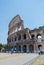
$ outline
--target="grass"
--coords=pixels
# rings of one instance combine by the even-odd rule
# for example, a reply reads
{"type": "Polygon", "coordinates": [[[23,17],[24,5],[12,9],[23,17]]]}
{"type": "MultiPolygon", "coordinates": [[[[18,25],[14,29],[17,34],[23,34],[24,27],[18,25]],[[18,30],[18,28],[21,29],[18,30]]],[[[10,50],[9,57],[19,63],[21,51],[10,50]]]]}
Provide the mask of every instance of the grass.
{"type": "Polygon", "coordinates": [[[39,58],[31,65],[44,65],[44,55],[40,55],[39,58]]]}

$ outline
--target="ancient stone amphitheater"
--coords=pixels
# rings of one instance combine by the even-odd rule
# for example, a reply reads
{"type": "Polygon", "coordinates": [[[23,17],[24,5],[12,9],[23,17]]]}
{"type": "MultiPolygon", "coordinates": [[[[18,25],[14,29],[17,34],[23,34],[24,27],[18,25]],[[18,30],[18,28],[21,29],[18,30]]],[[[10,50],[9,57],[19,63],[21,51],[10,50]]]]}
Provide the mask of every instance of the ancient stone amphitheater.
{"type": "Polygon", "coordinates": [[[36,28],[32,30],[28,28],[24,28],[24,24],[23,21],[19,15],[17,15],[10,21],[9,25],[8,36],[7,40],[8,48],[9,50],[13,49],[14,51],[22,53],[20,52],[24,53],[22,52],[26,53],[30,53],[31,51],[31,53],[35,52],[36,53],[42,50],[44,50],[44,26],[37,28],[36,28]]]}

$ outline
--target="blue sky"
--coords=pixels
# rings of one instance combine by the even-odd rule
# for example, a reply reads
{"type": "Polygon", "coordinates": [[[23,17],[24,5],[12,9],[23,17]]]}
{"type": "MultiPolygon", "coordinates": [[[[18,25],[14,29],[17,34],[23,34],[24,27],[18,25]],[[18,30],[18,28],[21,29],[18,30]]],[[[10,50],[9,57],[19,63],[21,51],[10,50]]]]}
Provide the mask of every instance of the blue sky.
{"type": "Polygon", "coordinates": [[[21,16],[24,21],[24,26],[29,28],[32,29],[40,26],[44,26],[44,0],[0,0],[0,43],[7,43],[7,39],[8,33],[7,35],[8,31],[8,25],[12,18],[18,14],[21,16]]]}

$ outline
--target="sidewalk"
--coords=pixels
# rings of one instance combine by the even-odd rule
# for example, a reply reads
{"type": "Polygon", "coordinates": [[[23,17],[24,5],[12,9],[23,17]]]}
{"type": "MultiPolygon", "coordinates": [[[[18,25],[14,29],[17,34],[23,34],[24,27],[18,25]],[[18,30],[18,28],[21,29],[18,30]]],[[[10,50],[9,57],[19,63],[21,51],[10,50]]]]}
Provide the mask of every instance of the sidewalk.
{"type": "Polygon", "coordinates": [[[28,53],[21,53],[19,54],[11,54],[13,55],[9,54],[1,54],[1,56],[0,57],[2,56],[2,60],[1,57],[0,59],[0,65],[27,65],[31,64],[31,63],[34,59],[38,57],[38,54],[28,53]]]}

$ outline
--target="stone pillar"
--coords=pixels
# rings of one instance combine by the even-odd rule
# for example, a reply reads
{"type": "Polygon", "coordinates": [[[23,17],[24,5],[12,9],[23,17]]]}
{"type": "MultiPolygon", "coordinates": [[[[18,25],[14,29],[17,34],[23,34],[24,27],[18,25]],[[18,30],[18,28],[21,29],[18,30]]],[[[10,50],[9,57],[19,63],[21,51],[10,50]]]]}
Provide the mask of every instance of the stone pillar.
{"type": "Polygon", "coordinates": [[[34,52],[37,53],[38,51],[38,47],[37,38],[37,34],[35,34],[35,38],[34,47],[34,52]]]}
{"type": "Polygon", "coordinates": [[[23,40],[23,35],[21,33],[21,40],[23,40]]]}
{"type": "Polygon", "coordinates": [[[34,52],[37,53],[38,53],[38,46],[36,42],[35,41],[34,48],[34,52]]]}
{"type": "Polygon", "coordinates": [[[29,51],[29,45],[27,45],[27,54],[29,51]]]}
{"type": "Polygon", "coordinates": [[[42,33],[41,36],[42,36],[42,40],[44,40],[44,33],[42,33]]]}
{"type": "Polygon", "coordinates": [[[23,53],[23,46],[21,44],[21,53],[23,53]]]}
{"type": "Polygon", "coordinates": [[[23,24],[21,27],[21,30],[25,29],[24,28],[23,24]]]}
{"type": "Polygon", "coordinates": [[[17,37],[17,42],[18,40],[18,35],[16,35],[17,37]]]}
{"type": "Polygon", "coordinates": [[[26,39],[29,39],[29,36],[27,32],[26,35],[26,39]]]}

